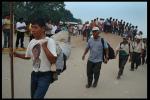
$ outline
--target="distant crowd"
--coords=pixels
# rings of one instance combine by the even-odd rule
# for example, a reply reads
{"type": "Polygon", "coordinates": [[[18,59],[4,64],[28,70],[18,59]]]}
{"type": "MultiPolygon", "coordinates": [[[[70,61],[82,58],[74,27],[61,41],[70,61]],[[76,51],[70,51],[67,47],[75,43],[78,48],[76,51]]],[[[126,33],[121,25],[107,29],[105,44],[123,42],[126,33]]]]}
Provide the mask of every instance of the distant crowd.
{"type": "Polygon", "coordinates": [[[121,36],[125,35],[131,39],[133,41],[135,36],[137,35],[137,34],[142,36],[143,32],[138,30],[138,26],[132,25],[131,23],[123,21],[124,20],[120,20],[120,21],[117,19],[110,17],[111,18],[106,18],[105,20],[102,18],[97,18],[90,21],[92,22],[87,21],[83,24],[76,25],[75,24],[74,29],[78,29],[78,34],[81,34],[82,32],[83,38],[84,40],[84,37],[90,38],[88,37],[92,34],[90,34],[93,27],[99,27],[100,31],[102,32],[115,34],[121,36]]]}

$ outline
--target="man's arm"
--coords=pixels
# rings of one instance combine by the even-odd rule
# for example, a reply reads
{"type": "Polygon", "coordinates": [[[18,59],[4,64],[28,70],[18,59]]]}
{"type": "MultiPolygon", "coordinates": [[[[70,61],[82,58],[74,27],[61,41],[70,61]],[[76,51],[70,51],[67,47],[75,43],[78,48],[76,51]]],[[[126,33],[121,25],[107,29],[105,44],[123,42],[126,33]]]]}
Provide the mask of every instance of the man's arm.
{"type": "Polygon", "coordinates": [[[82,61],[83,60],[85,59],[85,55],[88,53],[89,49],[90,48],[86,48],[82,57],[82,61]]]}
{"type": "Polygon", "coordinates": [[[115,58],[117,57],[118,53],[120,50],[120,42],[116,49],[115,58]]]}
{"type": "Polygon", "coordinates": [[[115,57],[117,57],[119,50],[116,50],[116,53],[115,57]]]}
{"type": "Polygon", "coordinates": [[[47,42],[46,42],[42,44],[43,49],[48,59],[51,63],[52,64],[56,63],[56,58],[58,57],[56,57],[51,53],[47,47],[47,42]]]}
{"type": "Polygon", "coordinates": [[[108,48],[108,44],[105,40],[104,45],[105,55],[104,59],[104,63],[107,63],[109,59],[109,52],[108,48]]]}
{"type": "Polygon", "coordinates": [[[142,46],[141,51],[141,55],[140,56],[142,57],[144,53],[144,43],[141,43],[141,48],[142,46]]]}
{"type": "Polygon", "coordinates": [[[21,54],[14,52],[14,56],[19,58],[26,59],[30,59],[32,57],[25,57],[25,54],[21,54]]]}
{"type": "Polygon", "coordinates": [[[105,48],[106,56],[107,60],[109,58],[108,54],[109,52],[108,48],[105,48]]]}

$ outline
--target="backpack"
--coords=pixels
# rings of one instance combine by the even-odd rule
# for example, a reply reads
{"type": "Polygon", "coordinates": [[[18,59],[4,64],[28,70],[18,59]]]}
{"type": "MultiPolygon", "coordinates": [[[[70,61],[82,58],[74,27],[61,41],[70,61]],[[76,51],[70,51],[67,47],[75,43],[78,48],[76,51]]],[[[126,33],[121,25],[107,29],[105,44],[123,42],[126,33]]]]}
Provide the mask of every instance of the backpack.
{"type": "MultiPolygon", "coordinates": [[[[108,49],[108,53],[109,51],[108,56],[108,60],[113,59],[115,59],[115,52],[113,48],[112,48],[108,42],[107,41],[108,49]]],[[[103,62],[104,60],[104,59],[106,55],[106,53],[104,49],[104,39],[102,37],[101,40],[103,47],[103,62]]]]}

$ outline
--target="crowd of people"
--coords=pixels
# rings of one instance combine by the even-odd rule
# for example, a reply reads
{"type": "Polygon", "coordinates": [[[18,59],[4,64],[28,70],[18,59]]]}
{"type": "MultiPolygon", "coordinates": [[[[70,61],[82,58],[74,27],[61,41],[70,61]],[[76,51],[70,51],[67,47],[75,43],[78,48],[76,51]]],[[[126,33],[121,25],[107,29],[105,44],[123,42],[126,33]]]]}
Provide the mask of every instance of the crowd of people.
{"type": "MultiPolygon", "coordinates": [[[[135,40],[135,38],[137,34],[140,38],[142,43],[143,41],[144,45],[144,54],[143,54],[145,58],[146,52],[146,48],[147,50],[146,44],[147,46],[147,40],[142,38],[143,32],[139,30],[138,31],[138,26],[132,25],[131,23],[123,21],[122,18],[120,21],[117,19],[111,17],[109,18],[104,19],[102,18],[96,18],[92,20],[90,21],[92,22],[87,21],[83,24],[79,23],[78,25],[75,25],[71,27],[72,31],[70,32],[69,30],[70,34],[72,32],[73,34],[73,30],[77,29],[78,31],[75,33],[83,36],[83,41],[86,37],[87,42],[89,40],[92,35],[92,28],[94,27],[98,27],[100,32],[103,32],[107,34],[113,34],[118,35],[122,37],[127,37],[129,42],[132,43],[137,40],[135,40]],[[73,28],[76,27],[78,28],[73,28]]],[[[143,57],[143,62],[145,61],[143,57]]]]}
{"type": "MultiPolygon", "coordinates": [[[[87,63],[87,81],[86,88],[90,88],[92,85],[95,89],[97,86],[100,74],[101,67],[102,63],[103,62],[107,64],[109,60],[109,56],[108,43],[104,38],[104,47],[102,44],[102,37],[98,34],[101,34],[101,32],[114,34],[119,35],[123,37],[123,41],[119,43],[117,47],[116,48],[115,58],[117,58],[118,53],[119,55],[119,69],[117,77],[117,79],[120,79],[123,73],[124,68],[128,58],[130,58],[131,66],[131,71],[133,71],[138,68],[139,65],[146,63],[147,60],[145,58],[147,54],[146,41],[143,42],[141,35],[142,35],[142,31],[138,31],[137,26],[134,26],[128,23],[123,22],[123,20],[119,21],[118,22],[118,19],[107,18],[104,22],[104,19],[100,18],[101,19],[96,18],[89,23],[89,21],[85,22],[83,25],[80,23],[77,25],[72,25],[70,24],[66,26],[69,34],[68,37],[68,42],[71,42],[71,39],[72,35],[83,35],[83,41],[85,37],[86,38],[87,44],[84,52],[82,56],[82,60],[84,60],[87,53],[90,51],[89,57],[87,63]],[[103,59],[103,53],[105,50],[105,59],[103,59]],[[136,64],[135,68],[134,64],[136,64]],[[93,79],[94,77],[94,81],[93,83],[93,79]]],[[[52,78],[53,78],[50,67],[57,62],[56,61],[58,55],[56,51],[57,51],[56,45],[55,41],[51,38],[48,38],[62,30],[61,25],[57,24],[52,24],[50,19],[45,23],[42,19],[36,18],[28,25],[27,26],[22,17],[16,24],[17,39],[16,37],[16,48],[18,48],[19,42],[20,39],[20,47],[24,49],[24,35],[26,31],[30,31],[30,41],[27,48],[26,53],[27,54],[19,54],[15,52],[14,51],[14,56],[17,57],[24,59],[28,59],[32,58],[33,60],[33,70],[31,74],[31,98],[44,98],[49,86],[52,82],[52,78]],[[47,40],[44,42],[42,41],[47,40]]],[[[4,46],[2,47],[6,48],[9,47],[10,21],[10,17],[8,16],[7,15],[3,23],[4,42],[4,46]]]]}
{"type": "MultiPolygon", "coordinates": [[[[15,25],[14,26],[16,37],[16,41],[15,46],[17,49],[19,45],[21,49],[22,48],[26,48],[24,46],[24,38],[25,34],[28,34],[29,36],[29,41],[30,41],[34,38],[31,30],[32,26],[31,28],[32,25],[31,22],[27,24],[23,18],[19,18],[17,22],[13,24],[15,25]]],[[[10,46],[10,41],[9,43],[10,37],[10,15],[6,15],[2,20],[2,31],[4,35],[4,41],[3,48],[9,48],[10,46]]],[[[57,23],[52,23],[50,19],[48,19],[45,24],[46,24],[46,29],[45,29],[46,31],[45,32],[46,36],[50,37],[55,34],[61,31],[61,24],[57,23]]]]}
{"type": "MultiPolygon", "coordinates": [[[[94,76],[95,80],[93,84],[93,87],[96,87],[98,78],[95,77],[99,77],[102,60],[101,55],[102,57],[102,51],[101,53],[99,52],[103,50],[99,50],[99,48],[103,48],[100,46],[100,42],[98,45],[97,42],[97,41],[101,41],[99,36],[96,35],[99,34],[102,32],[106,33],[107,34],[112,34],[121,36],[123,39],[123,41],[119,43],[116,49],[116,57],[119,53],[119,69],[117,77],[117,79],[120,79],[123,74],[124,67],[128,60],[128,58],[131,63],[131,69],[129,70],[133,71],[136,69],[138,69],[138,66],[142,65],[146,63],[147,63],[147,41],[144,39],[142,37],[143,32],[138,30],[138,26],[135,26],[130,23],[130,24],[122,20],[120,21],[117,19],[112,19],[112,17],[110,17],[105,20],[102,18],[97,18],[93,20],[89,23],[89,21],[85,22],[83,25],[79,23],[79,25],[78,23],[77,28],[73,28],[76,27],[76,26],[70,25],[69,27],[69,32],[72,33],[74,29],[78,29],[78,31],[79,32],[75,33],[83,36],[83,41],[86,37],[87,44],[87,48],[86,48],[82,58],[84,60],[86,54],[90,49],[90,55],[87,64],[87,70],[88,84],[85,86],[88,88],[90,87],[94,76]],[[98,63],[98,70],[96,67],[98,63]],[[70,30],[71,28],[72,30],[71,32],[70,30]],[[94,37],[94,41],[93,39],[94,37]],[[134,66],[135,64],[135,68],[134,66]]],[[[108,48],[107,44],[106,43],[106,48],[108,48]]]]}
{"type": "MultiPolygon", "coordinates": [[[[85,56],[90,49],[89,59],[88,57],[87,66],[87,83],[86,88],[87,88],[91,87],[93,79],[94,76],[94,80],[93,87],[96,87],[97,85],[100,74],[101,64],[104,61],[106,64],[108,60],[108,54],[109,53],[108,48],[107,40],[104,47],[103,48],[102,43],[101,41],[102,37],[98,35],[101,33],[99,28],[95,26],[92,29],[92,35],[94,36],[87,41],[87,46],[83,55],[82,59],[84,60],[85,56]],[[106,55],[106,59],[103,60],[102,57],[104,51],[107,52],[106,55]],[[106,51],[105,50],[106,48],[106,51]]],[[[123,41],[119,43],[116,49],[116,53],[115,58],[117,58],[117,54],[119,53],[119,69],[117,77],[117,79],[120,79],[123,74],[123,71],[126,64],[128,60],[128,58],[131,63],[131,69],[129,70],[133,71],[138,68],[141,64],[147,63],[146,61],[145,63],[145,58],[146,52],[147,52],[144,44],[140,35],[137,34],[134,39],[134,41],[132,41],[128,40],[129,37],[125,35],[121,36],[123,37],[123,41]]]]}

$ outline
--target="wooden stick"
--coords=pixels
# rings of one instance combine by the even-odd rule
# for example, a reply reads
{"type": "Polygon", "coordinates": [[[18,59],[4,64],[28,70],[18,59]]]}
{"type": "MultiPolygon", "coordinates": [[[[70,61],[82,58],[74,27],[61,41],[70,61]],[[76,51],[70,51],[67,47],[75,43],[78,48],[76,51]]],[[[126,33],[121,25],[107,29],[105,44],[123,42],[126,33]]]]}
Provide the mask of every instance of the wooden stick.
{"type": "Polygon", "coordinates": [[[10,18],[11,25],[10,36],[10,41],[9,39],[10,45],[9,49],[10,47],[10,56],[11,54],[10,59],[10,65],[11,63],[10,67],[11,71],[10,70],[11,74],[10,72],[11,78],[11,97],[14,98],[14,77],[13,64],[13,34],[14,30],[13,25],[14,20],[13,19],[13,2],[10,2],[10,16],[11,20],[10,18]]]}

